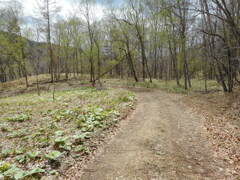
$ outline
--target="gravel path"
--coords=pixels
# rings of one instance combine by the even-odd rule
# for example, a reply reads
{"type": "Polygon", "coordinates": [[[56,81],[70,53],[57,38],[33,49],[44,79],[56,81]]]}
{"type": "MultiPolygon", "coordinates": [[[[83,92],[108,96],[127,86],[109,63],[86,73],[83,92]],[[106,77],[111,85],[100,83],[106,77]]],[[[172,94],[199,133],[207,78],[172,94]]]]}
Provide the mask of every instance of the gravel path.
{"type": "Polygon", "coordinates": [[[192,113],[181,101],[182,95],[169,94],[158,90],[154,90],[149,92],[137,92],[138,104],[135,111],[127,123],[122,125],[121,130],[104,149],[102,153],[96,157],[94,161],[89,164],[85,170],[81,178],[83,180],[172,180],[188,180],[227,179],[225,164],[219,160],[215,158],[213,152],[208,144],[203,125],[203,119],[192,113]]]}

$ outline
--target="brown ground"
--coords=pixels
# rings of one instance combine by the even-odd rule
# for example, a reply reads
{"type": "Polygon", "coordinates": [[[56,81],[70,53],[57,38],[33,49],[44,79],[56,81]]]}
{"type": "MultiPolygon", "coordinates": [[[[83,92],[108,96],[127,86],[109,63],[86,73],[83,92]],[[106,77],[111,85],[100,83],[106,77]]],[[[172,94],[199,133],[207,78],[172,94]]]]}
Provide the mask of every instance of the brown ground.
{"type": "Polygon", "coordinates": [[[161,179],[186,180],[191,179],[196,180],[215,179],[232,179],[228,174],[227,164],[215,157],[213,151],[208,143],[205,131],[203,127],[203,118],[192,113],[189,108],[182,103],[182,95],[169,94],[158,90],[154,90],[150,92],[137,92],[138,102],[136,110],[129,120],[122,124],[121,130],[104,149],[102,153],[96,157],[94,161],[89,164],[81,177],[82,180],[140,180],[161,179]]]}
{"type": "Polygon", "coordinates": [[[230,164],[228,172],[234,175],[235,179],[240,179],[240,108],[240,94],[238,89],[233,93],[226,93],[220,92],[205,94],[193,94],[190,96],[186,96],[184,102],[192,108],[196,112],[203,115],[205,118],[204,123],[204,127],[206,128],[209,141],[212,143],[215,152],[218,157],[230,164]]]}

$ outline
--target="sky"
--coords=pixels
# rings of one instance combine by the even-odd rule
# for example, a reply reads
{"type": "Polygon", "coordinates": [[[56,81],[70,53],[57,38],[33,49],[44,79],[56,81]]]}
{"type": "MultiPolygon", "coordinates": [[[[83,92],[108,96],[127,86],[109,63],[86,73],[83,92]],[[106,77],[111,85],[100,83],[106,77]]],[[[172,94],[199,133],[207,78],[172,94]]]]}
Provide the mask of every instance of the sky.
{"type": "MultiPolygon", "coordinates": [[[[80,0],[55,0],[57,4],[57,5],[61,7],[61,11],[59,13],[60,16],[64,18],[68,17],[70,15],[76,11],[76,7],[79,5],[77,5],[80,0]]],[[[24,16],[35,16],[36,14],[37,4],[37,0],[19,0],[22,4],[23,8],[24,16]]],[[[96,17],[100,18],[102,17],[104,13],[104,9],[106,5],[103,3],[107,1],[105,0],[96,0],[96,4],[94,9],[94,13],[96,17]]],[[[124,0],[113,0],[114,5],[116,6],[120,5],[120,3],[124,0]]]]}
{"type": "MultiPolygon", "coordinates": [[[[23,14],[25,23],[30,24],[35,24],[34,21],[37,21],[37,17],[39,13],[38,8],[38,0],[16,0],[18,1],[22,4],[23,10],[23,14]]],[[[80,1],[81,0],[55,0],[57,5],[61,7],[61,11],[58,13],[58,17],[63,18],[63,19],[68,17],[79,11],[77,8],[80,1]]],[[[118,6],[125,0],[96,0],[96,2],[93,12],[94,10],[94,17],[100,19],[104,16],[104,10],[106,7],[106,1],[112,1],[114,5],[114,6],[118,6]]],[[[0,0],[0,7],[3,1],[5,3],[9,2],[11,2],[14,0],[0,0]]]]}

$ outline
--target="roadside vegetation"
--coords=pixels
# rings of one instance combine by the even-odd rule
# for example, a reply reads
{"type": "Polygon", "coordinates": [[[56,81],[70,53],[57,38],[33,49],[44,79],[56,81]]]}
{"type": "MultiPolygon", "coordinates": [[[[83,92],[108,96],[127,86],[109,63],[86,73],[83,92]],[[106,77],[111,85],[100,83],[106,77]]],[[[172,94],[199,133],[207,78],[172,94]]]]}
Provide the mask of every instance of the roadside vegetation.
{"type": "Polygon", "coordinates": [[[82,87],[69,90],[56,90],[55,95],[55,99],[52,98],[52,92],[42,92],[40,97],[36,93],[28,93],[15,96],[0,98],[0,136],[1,140],[0,145],[1,149],[0,156],[0,177],[2,176],[14,179],[21,179],[25,177],[60,174],[76,162],[96,149],[92,139],[103,131],[115,126],[118,121],[134,107],[135,101],[135,97],[133,93],[125,90],[115,90],[111,89],[99,90],[95,88],[82,87]]]}

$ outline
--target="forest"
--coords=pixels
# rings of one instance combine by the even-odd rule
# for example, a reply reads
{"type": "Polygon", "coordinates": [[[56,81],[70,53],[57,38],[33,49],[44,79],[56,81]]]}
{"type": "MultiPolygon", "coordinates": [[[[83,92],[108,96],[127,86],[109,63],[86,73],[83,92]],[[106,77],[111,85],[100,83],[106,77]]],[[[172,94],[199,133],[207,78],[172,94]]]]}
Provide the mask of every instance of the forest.
{"type": "Polygon", "coordinates": [[[240,0],[66,0],[1,0],[0,6],[0,179],[119,179],[192,179],[206,178],[213,179],[238,179],[240,175],[240,110],[240,90],[240,0]],[[112,144],[106,146],[109,140],[112,144]],[[136,149],[133,154],[131,148],[136,149]],[[139,156],[144,158],[140,161],[139,156]]]}
{"type": "Polygon", "coordinates": [[[94,1],[83,1],[77,4],[76,12],[66,18],[56,18],[61,8],[54,0],[50,0],[37,3],[39,9],[36,13],[37,23],[33,26],[24,26],[24,21],[21,4],[16,1],[12,1],[1,8],[1,74],[0,78],[2,83],[24,77],[28,87],[28,76],[50,73],[52,83],[60,80],[60,74],[64,73],[67,80],[71,74],[76,75],[88,74],[93,85],[106,75],[119,78],[131,77],[136,81],[158,79],[171,80],[175,79],[178,86],[182,86],[186,89],[191,88],[191,79],[200,78],[206,80],[206,89],[208,80],[216,80],[225,92],[232,92],[235,85],[238,85],[239,65],[238,53],[239,39],[239,2],[235,0],[229,2],[214,0],[209,2],[204,0],[194,1],[183,1],[145,0],[140,2],[132,0],[117,6],[109,2],[102,17],[94,16],[94,1]]]}

